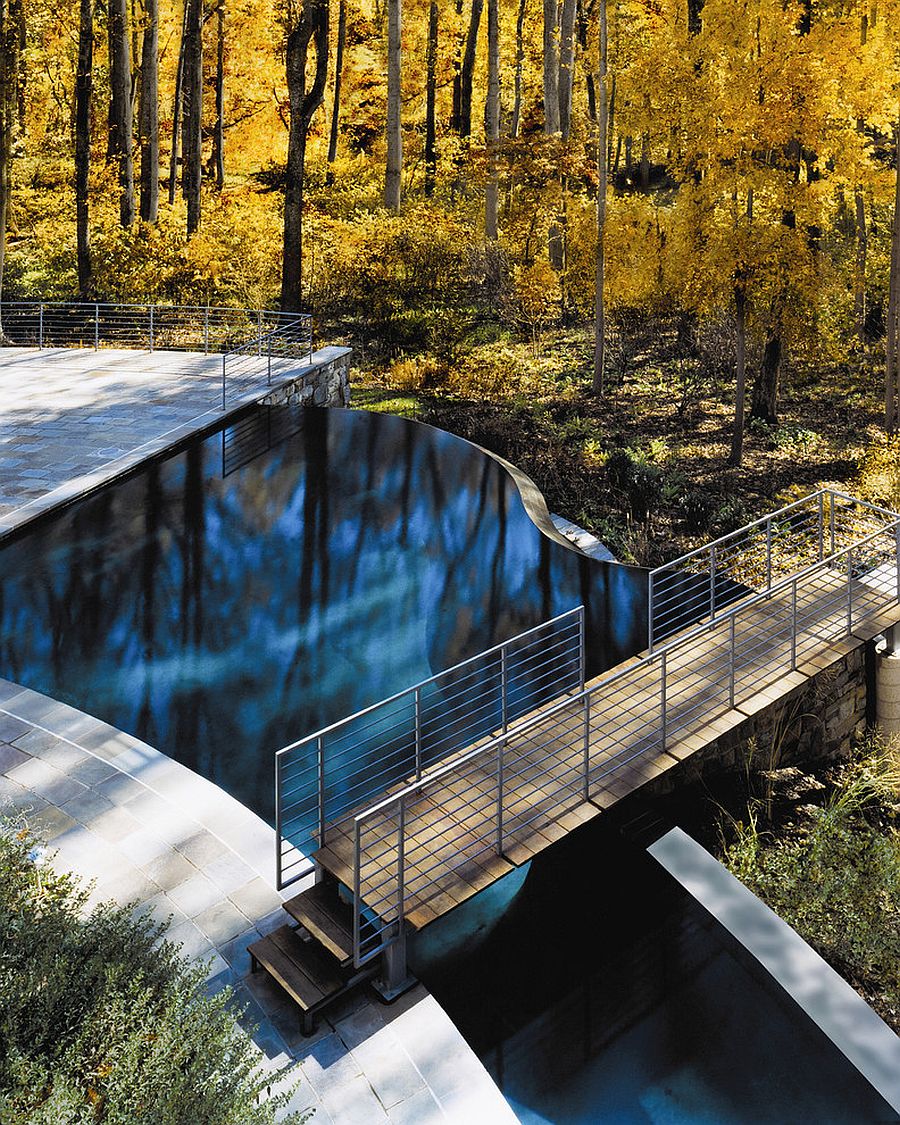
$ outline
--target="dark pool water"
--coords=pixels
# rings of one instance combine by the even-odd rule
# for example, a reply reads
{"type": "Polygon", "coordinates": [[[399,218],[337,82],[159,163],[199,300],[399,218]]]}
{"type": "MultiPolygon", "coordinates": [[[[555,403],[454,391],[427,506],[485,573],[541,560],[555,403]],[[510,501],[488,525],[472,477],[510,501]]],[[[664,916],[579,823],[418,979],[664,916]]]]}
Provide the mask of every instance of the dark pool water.
{"type": "Polygon", "coordinates": [[[587,606],[589,662],[598,671],[641,649],[645,639],[646,581],[643,571],[586,559],[547,539],[534,527],[506,470],[467,443],[440,431],[384,414],[256,407],[226,431],[212,434],[100,492],[9,542],[0,553],[0,674],[85,710],[144,740],[216,782],[272,822],[274,750],[580,603],[587,606]]]}
{"type": "Polygon", "coordinates": [[[499,909],[481,910],[475,899],[424,930],[415,940],[413,966],[477,1052],[524,1125],[875,1125],[900,1119],[843,1056],[730,936],[652,859],[597,825],[582,829],[536,858],[512,902],[505,901],[500,884],[491,889],[499,909]]]}

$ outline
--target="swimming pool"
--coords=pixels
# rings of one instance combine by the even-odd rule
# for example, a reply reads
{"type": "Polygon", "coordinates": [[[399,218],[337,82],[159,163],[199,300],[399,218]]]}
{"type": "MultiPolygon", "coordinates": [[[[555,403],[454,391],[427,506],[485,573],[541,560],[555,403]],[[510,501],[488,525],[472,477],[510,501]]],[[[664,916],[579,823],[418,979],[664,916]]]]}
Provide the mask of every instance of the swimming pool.
{"type": "Polygon", "coordinates": [[[638,569],[590,560],[545,537],[531,522],[512,477],[498,462],[459,438],[397,417],[362,412],[258,407],[17,535],[3,545],[0,569],[0,674],[88,712],[148,742],[217,783],[271,823],[273,815],[273,753],[277,748],[583,602],[587,609],[588,662],[593,671],[610,666],[641,648],[645,639],[646,575],[638,569]]]}

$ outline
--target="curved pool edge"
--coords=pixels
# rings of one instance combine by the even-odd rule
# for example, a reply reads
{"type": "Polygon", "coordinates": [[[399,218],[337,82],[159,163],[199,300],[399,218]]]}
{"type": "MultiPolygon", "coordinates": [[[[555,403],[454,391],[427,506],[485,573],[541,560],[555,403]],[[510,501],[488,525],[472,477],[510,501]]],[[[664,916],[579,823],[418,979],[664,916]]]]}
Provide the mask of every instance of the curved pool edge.
{"type": "MultiPolygon", "coordinates": [[[[280,895],[273,887],[275,836],[273,828],[218,786],[144,742],[72,706],[0,678],[0,813],[24,814],[37,836],[45,838],[57,866],[93,883],[88,906],[110,899],[161,920],[173,916],[167,938],[182,945],[182,955],[209,962],[208,983],[213,991],[229,985],[258,1028],[253,1037],[270,1071],[281,1072],[297,1063],[302,1079],[291,1109],[351,1112],[361,1119],[384,1103],[416,1120],[434,1116],[463,1125],[476,1119],[514,1125],[517,1119],[482,1064],[436,999],[420,983],[390,1008],[370,1001],[363,993],[352,994],[336,1012],[333,1026],[323,1019],[315,1037],[301,1037],[294,1007],[260,973],[251,978],[247,944],[285,922],[280,895]]],[[[300,1077],[295,1069],[273,1082],[273,1090],[300,1077]]]]}

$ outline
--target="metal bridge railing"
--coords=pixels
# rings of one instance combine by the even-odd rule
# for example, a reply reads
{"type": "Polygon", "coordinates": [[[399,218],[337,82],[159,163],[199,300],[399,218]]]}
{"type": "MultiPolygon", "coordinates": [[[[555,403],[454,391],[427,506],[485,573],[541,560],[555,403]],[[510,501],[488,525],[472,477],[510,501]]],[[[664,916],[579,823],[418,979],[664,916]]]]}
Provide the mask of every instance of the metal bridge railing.
{"type": "Polygon", "coordinates": [[[144,350],[170,350],[215,353],[237,348],[252,340],[259,341],[279,326],[303,323],[310,335],[311,319],[307,314],[285,313],[273,310],[156,304],[113,304],[100,302],[4,301],[0,303],[3,331],[8,341],[15,346],[46,348],[74,347],[98,349],[102,347],[144,350]]]}
{"type": "MultiPolygon", "coordinates": [[[[866,619],[900,603],[900,516],[828,491],[789,507],[804,515],[812,507],[812,560],[789,574],[778,573],[775,552],[762,555],[767,580],[761,593],[744,581],[745,597],[718,608],[701,631],[694,629],[570,697],[533,714],[356,814],[353,819],[354,960],[363,965],[398,939],[409,902],[423,903],[446,887],[456,871],[474,871],[597,796],[617,778],[636,772],[646,779],[645,765],[686,735],[716,736],[703,731],[713,719],[754,695],[765,680],[797,668],[807,658],[850,633],[866,619]],[[874,513],[884,524],[839,546],[840,535],[851,536],[851,520],[874,513]],[[822,511],[826,535],[818,534],[817,512],[822,511]],[[433,825],[440,823],[439,844],[434,844],[433,825]]],[[[785,516],[781,512],[755,525],[774,532],[785,516]]],[[[805,518],[796,535],[809,533],[805,518]]]]}
{"type": "Polygon", "coordinates": [[[304,853],[325,843],[326,826],[351,819],[354,811],[364,807],[393,787],[419,778],[441,761],[497,731],[503,731],[523,715],[553,699],[582,690],[585,682],[584,612],[580,606],[278,751],[275,757],[277,886],[282,889],[315,869],[304,853]]]}
{"type": "Polygon", "coordinates": [[[312,361],[312,324],[310,316],[297,314],[286,320],[287,314],[281,314],[284,318],[263,334],[222,353],[222,408],[224,409],[229,396],[233,397],[260,386],[271,386],[273,376],[296,367],[301,363],[308,364],[312,361]]]}
{"type": "Polygon", "coordinates": [[[720,618],[734,602],[751,593],[767,592],[784,577],[804,568],[810,559],[823,560],[834,557],[859,537],[881,528],[896,518],[893,512],[826,488],[793,503],[715,541],[649,572],[649,648],[651,652],[669,637],[693,626],[702,627],[720,618]]]}

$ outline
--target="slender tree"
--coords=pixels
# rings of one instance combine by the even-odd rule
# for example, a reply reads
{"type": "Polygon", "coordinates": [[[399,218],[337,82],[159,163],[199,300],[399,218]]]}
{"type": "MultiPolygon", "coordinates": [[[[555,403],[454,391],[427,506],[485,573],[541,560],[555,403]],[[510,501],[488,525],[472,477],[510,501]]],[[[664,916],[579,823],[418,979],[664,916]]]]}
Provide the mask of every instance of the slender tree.
{"type": "MultiPolygon", "coordinates": [[[[13,145],[18,122],[19,73],[21,56],[18,0],[0,0],[0,297],[2,297],[5,268],[7,228],[13,145]]],[[[0,311],[0,342],[6,341],[0,311]]]]}
{"type": "Polygon", "coordinates": [[[387,73],[387,101],[386,124],[387,152],[385,179],[384,201],[387,208],[400,211],[403,150],[401,107],[402,12],[402,0],[388,0],[387,73]]]}
{"type": "Polygon", "coordinates": [[[432,197],[435,188],[437,164],[436,139],[436,98],[439,19],[438,0],[430,0],[429,7],[428,34],[426,54],[426,108],[424,153],[425,171],[424,190],[426,197],[432,197]]]}
{"type": "Polygon", "coordinates": [[[736,378],[735,385],[735,411],[730,459],[731,464],[736,466],[741,464],[743,451],[746,375],[746,284],[739,272],[734,284],[736,378]]]}
{"type": "Polygon", "coordinates": [[[485,0],[471,0],[470,17],[460,72],[460,86],[458,132],[461,137],[470,137],[472,129],[472,109],[473,87],[478,35],[485,0]]]}
{"type": "Polygon", "coordinates": [[[889,276],[889,292],[886,337],[885,399],[885,427],[891,434],[897,430],[900,409],[900,121],[894,127],[893,138],[895,149],[895,187],[889,276]]]}
{"type": "Polygon", "coordinates": [[[515,60],[513,105],[510,124],[510,136],[514,139],[518,137],[521,119],[524,63],[525,55],[524,30],[527,0],[519,0],[516,24],[516,43],[515,60]]]}
{"type": "Polygon", "coordinates": [[[78,56],[75,91],[75,164],[77,263],[79,295],[83,298],[89,297],[92,289],[92,271],[89,220],[90,121],[93,80],[93,30],[94,0],[80,0],[78,56]]]}
{"type": "Polygon", "coordinates": [[[485,236],[488,241],[496,241],[498,237],[498,186],[497,151],[500,134],[500,57],[499,34],[499,0],[488,0],[488,68],[487,97],[485,111],[485,129],[489,166],[485,197],[485,236]]]}
{"type": "Polygon", "coordinates": [[[168,186],[168,199],[170,206],[175,203],[178,164],[181,135],[185,58],[189,6],[186,1],[184,7],[175,82],[172,117],[173,121],[172,129],[168,186]]]}
{"type": "MultiPolygon", "coordinates": [[[[336,161],[338,142],[344,54],[346,37],[346,0],[340,0],[339,7],[334,84],[330,131],[327,161],[330,166],[336,161]]],[[[432,0],[432,4],[436,4],[436,0],[432,0]]]]}
{"type": "Polygon", "coordinates": [[[130,33],[128,26],[127,0],[109,0],[108,24],[110,63],[110,99],[108,156],[118,160],[120,193],[120,222],[125,227],[131,226],[135,218],[134,197],[132,77],[130,33]]]}
{"type": "Polygon", "coordinates": [[[158,218],[160,153],[159,144],[159,92],[158,85],[159,63],[159,33],[158,0],[144,0],[145,14],[141,54],[139,128],[141,158],[140,173],[140,216],[143,221],[154,223],[158,218]]]}
{"type": "Polygon", "coordinates": [[[608,41],[607,0],[599,0],[598,77],[597,81],[598,107],[597,151],[598,185],[596,212],[595,303],[593,392],[601,394],[605,389],[605,244],[608,180],[608,145],[607,141],[608,109],[607,79],[608,73],[608,41]]]}
{"type": "Polygon", "coordinates": [[[302,217],[306,145],[309,127],[316,110],[323,104],[327,75],[329,30],[329,0],[302,0],[295,25],[288,30],[286,49],[286,72],[290,109],[290,120],[285,198],[281,307],[282,311],[300,311],[302,300],[302,217]],[[307,89],[307,66],[311,43],[315,51],[316,59],[313,81],[307,89]]]}
{"type": "Polygon", "coordinates": [[[184,30],[182,172],[182,193],[187,205],[187,231],[189,235],[199,229],[201,218],[202,145],[203,63],[202,29],[203,25],[203,0],[186,0],[186,9],[184,30]]]}
{"type": "Polygon", "coordinates": [[[215,185],[218,191],[222,190],[225,181],[224,148],[225,122],[224,92],[225,82],[225,23],[226,15],[225,0],[218,0],[216,7],[216,49],[215,98],[216,119],[213,134],[213,146],[212,159],[215,185]]]}

